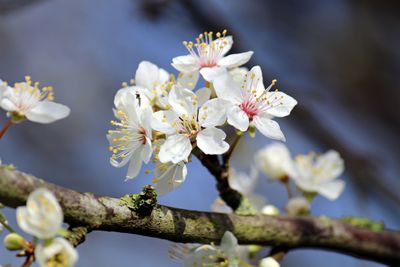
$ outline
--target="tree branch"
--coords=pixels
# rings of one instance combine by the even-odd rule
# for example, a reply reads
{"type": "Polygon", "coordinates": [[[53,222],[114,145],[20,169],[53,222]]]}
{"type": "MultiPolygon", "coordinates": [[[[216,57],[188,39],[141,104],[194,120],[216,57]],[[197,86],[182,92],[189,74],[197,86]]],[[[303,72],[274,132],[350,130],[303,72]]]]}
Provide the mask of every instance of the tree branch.
{"type": "Polygon", "coordinates": [[[327,218],[305,217],[269,216],[262,215],[246,216],[185,210],[158,205],[149,216],[140,216],[126,207],[119,205],[119,199],[103,196],[97,196],[92,193],[81,193],[46,182],[31,175],[14,170],[9,170],[2,168],[0,172],[0,202],[14,208],[25,204],[29,193],[37,188],[44,187],[52,191],[59,200],[64,212],[65,220],[71,227],[84,226],[88,231],[97,230],[130,233],[160,238],[178,242],[207,243],[213,242],[218,243],[226,230],[230,230],[238,239],[240,244],[256,244],[270,246],[281,246],[289,249],[298,248],[313,248],[330,250],[391,265],[400,265],[400,233],[393,231],[374,232],[367,229],[355,227],[337,220],[332,220],[327,218]]]}

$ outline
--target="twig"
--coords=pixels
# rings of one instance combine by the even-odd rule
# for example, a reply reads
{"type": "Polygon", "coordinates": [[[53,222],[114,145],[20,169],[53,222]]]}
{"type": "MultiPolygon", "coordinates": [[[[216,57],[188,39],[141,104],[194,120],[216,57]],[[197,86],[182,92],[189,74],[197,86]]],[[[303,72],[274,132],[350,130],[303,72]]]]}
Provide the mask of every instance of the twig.
{"type": "Polygon", "coordinates": [[[157,205],[149,216],[141,216],[125,207],[119,205],[119,199],[102,196],[97,196],[91,193],[81,193],[46,182],[35,177],[15,170],[8,170],[0,169],[0,202],[10,207],[16,207],[25,204],[30,192],[40,187],[44,187],[52,191],[58,199],[63,209],[65,221],[71,225],[81,225],[90,230],[112,231],[137,234],[165,239],[177,242],[206,243],[214,242],[218,244],[225,231],[229,230],[236,236],[240,244],[253,244],[291,248],[314,248],[334,251],[394,266],[400,265],[400,233],[386,230],[376,231],[354,226],[340,221],[327,218],[312,217],[304,216],[300,217],[256,215],[252,216],[240,216],[236,214],[228,214],[192,211],[157,205]]]}

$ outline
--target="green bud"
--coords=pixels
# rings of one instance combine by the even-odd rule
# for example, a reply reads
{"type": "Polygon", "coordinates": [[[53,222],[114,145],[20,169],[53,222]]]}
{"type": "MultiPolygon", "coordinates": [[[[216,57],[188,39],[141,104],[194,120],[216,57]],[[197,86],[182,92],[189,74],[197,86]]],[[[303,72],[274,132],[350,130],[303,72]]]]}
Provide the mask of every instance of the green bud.
{"type": "Polygon", "coordinates": [[[256,126],[252,123],[250,123],[248,130],[250,137],[254,138],[256,134],[256,126]]]}
{"type": "Polygon", "coordinates": [[[9,112],[8,115],[10,116],[13,123],[19,123],[25,120],[25,115],[23,113],[19,112],[9,112]]]}
{"type": "Polygon", "coordinates": [[[4,245],[8,250],[13,251],[17,250],[21,250],[23,249],[26,242],[24,238],[18,234],[16,233],[9,233],[4,239],[4,245]]]}

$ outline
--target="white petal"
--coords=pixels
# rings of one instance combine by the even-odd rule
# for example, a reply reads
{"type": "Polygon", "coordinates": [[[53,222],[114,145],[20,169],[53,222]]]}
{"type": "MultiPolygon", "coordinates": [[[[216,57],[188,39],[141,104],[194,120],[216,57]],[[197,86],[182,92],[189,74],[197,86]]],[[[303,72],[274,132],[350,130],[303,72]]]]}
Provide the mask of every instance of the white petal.
{"type": "MultiPolygon", "coordinates": [[[[233,40],[232,36],[227,36],[223,38],[224,45],[222,49],[221,54],[221,55],[225,55],[231,48],[233,44],[233,40]]],[[[215,40],[218,41],[218,40],[219,39],[215,40]]]]}
{"type": "Polygon", "coordinates": [[[223,67],[230,68],[234,68],[242,65],[248,62],[253,54],[253,51],[249,51],[244,53],[232,54],[227,56],[221,59],[218,63],[218,65],[223,67]]]}
{"type": "Polygon", "coordinates": [[[213,67],[205,67],[201,68],[200,73],[205,80],[211,82],[212,82],[218,77],[227,73],[227,71],[225,67],[220,67],[217,66],[213,67]]]}
{"type": "Polygon", "coordinates": [[[177,86],[180,88],[185,88],[191,90],[193,90],[195,87],[198,81],[199,77],[199,72],[197,71],[193,71],[195,72],[187,73],[182,73],[184,72],[179,73],[177,81],[177,86]]]}
{"type": "Polygon", "coordinates": [[[16,111],[17,109],[16,105],[9,99],[5,97],[2,99],[0,99],[0,105],[4,110],[9,111],[16,111]]]}
{"type": "Polygon", "coordinates": [[[224,234],[223,238],[221,240],[221,250],[227,255],[229,259],[231,259],[235,258],[237,253],[236,250],[238,246],[238,242],[236,238],[230,231],[226,231],[224,234]]]}
{"type": "Polygon", "coordinates": [[[343,173],[344,169],[344,162],[339,153],[338,152],[333,150],[329,150],[329,151],[323,154],[318,157],[315,163],[315,168],[319,170],[320,170],[318,180],[320,183],[331,181],[333,180],[343,173]]]}
{"type": "Polygon", "coordinates": [[[187,115],[185,116],[192,117],[193,115],[197,115],[197,97],[191,90],[173,87],[169,94],[169,102],[171,106],[172,109],[180,116],[187,115]]]}
{"type": "Polygon", "coordinates": [[[295,99],[288,95],[282,92],[277,91],[279,92],[268,92],[267,95],[268,100],[271,104],[272,107],[267,109],[267,113],[273,116],[278,117],[284,117],[289,115],[291,111],[297,103],[295,99]]]}
{"type": "Polygon", "coordinates": [[[225,100],[217,98],[216,98],[209,100],[201,106],[198,117],[199,123],[202,127],[219,126],[225,123],[226,119],[226,108],[227,104],[225,100]]]}
{"type": "Polygon", "coordinates": [[[152,128],[157,131],[159,131],[163,133],[170,134],[174,133],[175,131],[171,124],[178,118],[177,114],[171,110],[168,110],[164,111],[160,111],[153,113],[153,118],[151,124],[152,128]]]}
{"type": "Polygon", "coordinates": [[[196,138],[197,142],[197,146],[206,154],[222,154],[226,152],[229,148],[229,144],[228,143],[224,141],[226,137],[226,134],[220,129],[218,129],[214,127],[209,127],[199,132],[196,138]]]}
{"type": "Polygon", "coordinates": [[[265,89],[263,81],[263,77],[262,72],[260,66],[255,66],[247,73],[247,77],[246,82],[244,85],[244,89],[250,91],[254,91],[255,89],[256,93],[257,97],[258,97],[265,92],[265,89]]]}
{"type": "Polygon", "coordinates": [[[141,153],[141,158],[143,161],[143,162],[147,164],[149,162],[152,155],[152,151],[153,151],[150,139],[146,138],[146,142],[143,146],[141,153]]]}
{"type": "Polygon", "coordinates": [[[182,185],[186,178],[187,174],[187,169],[186,165],[182,162],[177,164],[165,163],[167,164],[158,163],[155,169],[155,176],[157,180],[155,187],[158,195],[163,195],[182,185]]]}
{"type": "Polygon", "coordinates": [[[180,134],[175,134],[177,135],[172,135],[168,137],[163,145],[161,146],[159,154],[159,160],[164,163],[168,162],[177,163],[181,161],[187,161],[188,156],[189,156],[192,149],[192,146],[189,138],[184,135],[180,134]]]}
{"type": "Polygon", "coordinates": [[[191,55],[184,55],[186,56],[181,56],[173,58],[173,61],[171,65],[176,69],[181,72],[188,73],[194,72],[199,70],[200,68],[199,62],[197,58],[196,58],[191,55]]]}
{"type": "Polygon", "coordinates": [[[248,129],[249,123],[249,119],[246,113],[242,110],[241,110],[239,106],[234,105],[234,106],[229,107],[227,110],[227,117],[228,123],[241,131],[245,131],[248,129]]]}
{"type": "Polygon", "coordinates": [[[206,87],[205,87],[198,89],[195,93],[197,97],[198,105],[200,106],[204,104],[204,103],[210,99],[211,93],[211,89],[206,87]]]}
{"type": "Polygon", "coordinates": [[[136,149],[137,150],[133,153],[129,163],[128,169],[125,180],[133,179],[134,178],[139,174],[142,164],[142,160],[141,156],[143,147],[136,149]]]}
{"type": "Polygon", "coordinates": [[[70,110],[67,106],[60,104],[48,101],[41,101],[33,108],[27,111],[25,115],[27,118],[29,120],[40,123],[50,123],[64,118],[68,116],[70,112],[70,110]]]}
{"type": "Polygon", "coordinates": [[[268,117],[261,114],[260,116],[254,116],[253,120],[257,129],[265,136],[272,139],[283,141],[285,141],[285,139],[284,135],[281,130],[278,123],[272,120],[268,117]]]}
{"type": "Polygon", "coordinates": [[[135,75],[135,79],[136,83],[137,86],[144,87],[148,89],[153,89],[155,85],[158,85],[163,83],[169,80],[169,73],[164,70],[160,68],[156,65],[150,62],[146,61],[142,61],[139,65],[135,75]]]}
{"type": "Polygon", "coordinates": [[[345,182],[341,180],[337,180],[322,185],[319,187],[317,192],[330,200],[336,200],[343,191],[345,186],[345,182]]]}
{"type": "Polygon", "coordinates": [[[242,91],[239,83],[234,80],[232,76],[228,73],[224,74],[226,75],[219,76],[213,81],[213,85],[217,96],[220,98],[227,100],[235,104],[240,104],[242,101],[242,91]]]}

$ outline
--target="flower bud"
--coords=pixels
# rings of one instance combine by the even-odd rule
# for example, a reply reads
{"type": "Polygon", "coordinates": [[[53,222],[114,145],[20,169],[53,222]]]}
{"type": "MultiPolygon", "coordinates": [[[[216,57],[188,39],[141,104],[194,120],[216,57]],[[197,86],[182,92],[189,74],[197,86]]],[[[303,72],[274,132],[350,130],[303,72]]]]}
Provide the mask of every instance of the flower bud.
{"type": "Polygon", "coordinates": [[[293,176],[293,162],[291,158],[290,153],[286,147],[286,146],[280,143],[275,143],[265,147],[257,152],[255,156],[255,160],[258,166],[268,177],[273,179],[280,180],[283,182],[287,182],[288,176],[293,176]]]}
{"type": "Polygon", "coordinates": [[[4,239],[4,245],[8,250],[13,251],[17,250],[21,250],[23,249],[26,242],[24,238],[18,234],[16,233],[9,233],[4,239]]]}
{"type": "Polygon", "coordinates": [[[276,206],[272,205],[267,205],[262,208],[261,213],[265,215],[275,216],[280,214],[280,212],[278,208],[276,206]]]}
{"type": "Polygon", "coordinates": [[[248,130],[250,137],[254,138],[256,134],[256,126],[252,123],[250,123],[248,130]]]}
{"type": "Polygon", "coordinates": [[[310,204],[308,200],[306,198],[302,197],[296,197],[290,199],[285,207],[288,214],[294,216],[304,215],[308,215],[310,212],[310,204]]]}
{"type": "Polygon", "coordinates": [[[259,267],[280,267],[280,265],[275,259],[271,257],[267,257],[267,258],[262,259],[259,264],[259,267]]]}

